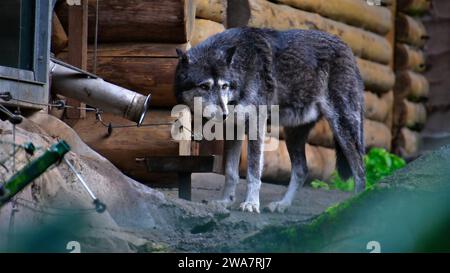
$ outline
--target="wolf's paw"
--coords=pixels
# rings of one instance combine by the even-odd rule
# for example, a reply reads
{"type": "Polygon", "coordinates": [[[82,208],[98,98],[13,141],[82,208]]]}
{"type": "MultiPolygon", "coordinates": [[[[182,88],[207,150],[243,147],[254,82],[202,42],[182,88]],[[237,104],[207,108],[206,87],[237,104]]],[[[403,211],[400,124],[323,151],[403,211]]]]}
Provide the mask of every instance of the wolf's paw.
{"type": "Polygon", "coordinates": [[[259,206],[259,202],[253,202],[247,201],[240,204],[240,209],[245,212],[247,211],[249,212],[253,212],[260,213],[259,206]]]}
{"type": "Polygon", "coordinates": [[[214,206],[218,206],[226,208],[230,208],[233,204],[235,202],[229,199],[231,198],[225,198],[227,199],[215,200],[209,202],[214,206]]]}
{"type": "Polygon", "coordinates": [[[266,211],[274,213],[278,212],[279,213],[284,213],[290,206],[291,205],[285,202],[279,201],[277,202],[271,202],[268,206],[264,208],[264,211],[266,211]]]}

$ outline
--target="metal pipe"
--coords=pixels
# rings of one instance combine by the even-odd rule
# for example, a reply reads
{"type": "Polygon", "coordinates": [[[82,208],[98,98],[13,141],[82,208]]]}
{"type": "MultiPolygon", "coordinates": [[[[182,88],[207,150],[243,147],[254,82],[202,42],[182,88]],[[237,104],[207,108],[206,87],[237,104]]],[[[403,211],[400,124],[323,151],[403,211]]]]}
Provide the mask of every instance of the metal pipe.
{"type": "Polygon", "coordinates": [[[102,109],[103,111],[121,115],[127,119],[136,122],[139,127],[141,125],[147,112],[151,95],[145,96],[105,81],[99,77],[93,78],[79,69],[74,69],[68,65],[64,65],[63,63],[50,61],[51,87],[54,92],[61,95],[78,100],[94,107],[102,109]]]}

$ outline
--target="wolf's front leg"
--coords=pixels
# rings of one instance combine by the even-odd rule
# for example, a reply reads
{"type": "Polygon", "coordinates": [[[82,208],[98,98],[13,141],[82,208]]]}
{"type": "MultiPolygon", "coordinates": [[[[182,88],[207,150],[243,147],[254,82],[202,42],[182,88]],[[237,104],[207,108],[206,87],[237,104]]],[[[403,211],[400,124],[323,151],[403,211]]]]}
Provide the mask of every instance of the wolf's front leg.
{"type": "Polygon", "coordinates": [[[247,172],[247,190],[245,202],[241,203],[240,207],[242,211],[255,212],[260,213],[260,208],[259,195],[261,184],[261,177],[263,165],[264,138],[263,136],[262,136],[255,140],[248,140],[248,148],[247,159],[248,163],[247,172]]]}
{"type": "Polygon", "coordinates": [[[215,201],[214,202],[219,204],[227,208],[231,206],[235,201],[235,193],[236,187],[239,181],[239,163],[241,152],[242,140],[225,140],[225,185],[222,194],[222,199],[215,201]]]}

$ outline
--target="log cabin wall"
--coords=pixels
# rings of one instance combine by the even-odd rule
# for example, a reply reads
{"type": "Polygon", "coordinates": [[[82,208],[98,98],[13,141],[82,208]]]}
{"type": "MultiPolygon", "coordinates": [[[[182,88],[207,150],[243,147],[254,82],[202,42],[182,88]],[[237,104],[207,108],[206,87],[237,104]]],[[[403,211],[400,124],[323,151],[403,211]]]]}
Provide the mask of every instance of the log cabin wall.
{"type": "MultiPolygon", "coordinates": [[[[415,130],[422,128],[427,116],[423,102],[428,93],[428,82],[421,73],[424,69],[424,56],[422,48],[426,31],[422,24],[411,16],[424,9],[421,1],[398,1],[403,11],[396,13],[397,1],[382,1],[383,6],[369,6],[365,0],[222,0],[171,1],[139,0],[132,1],[102,0],[99,12],[99,44],[97,54],[97,73],[107,80],[145,94],[151,92],[153,97],[152,106],[157,109],[150,113],[149,122],[167,120],[170,108],[176,103],[173,94],[173,77],[177,59],[175,48],[186,49],[227,28],[238,26],[268,27],[283,30],[295,28],[324,30],[342,38],[353,50],[365,84],[365,141],[368,149],[372,147],[382,147],[390,150],[393,142],[395,151],[399,152],[398,135],[408,140],[400,154],[410,156],[403,151],[415,151],[420,136],[415,130]],[[405,2],[420,3],[411,9],[401,6],[405,2]],[[398,123],[398,113],[394,109],[403,109],[402,124],[398,123]],[[123,16],[127,13],[136,14],[143,16],[123,16]],[[395,96],[396,105],[402,107],[393,108],[395,96]],[[142,25],[149,31],[142,31],[142,25]],[[191,11],[196,8],[195,16],[191,11]]],[[[152,183],[156,179],[143,172],[135,159],[145,152],[161,155],[171,155],[177,152],[176,145],[167,144],[167,128],[162,130],[146,128],[114,131],[107,141],[98,137],[104,129],[97,126],[94,118],[89,116],[74,126],[83,138],[130,176],[140,181],[152,183]]],[[[326,121],[319,121],[308,137],[307,156],[311,178],[328,179],[334,171],[335,161],[332,133],[326,121]]],[[[279,150],[265,153],[264,179],[279,183],[288,183],[290,165],[285,144],[282,138],[279,150]]],[[[64,49],[65,38],[62,30],[67,29],[67,19],[62,5],[57,7],[58,38],[53,45],[62,59],[65,53],[64,49]]],[[[90,33],[92,33],[94,1],[90,0],[90,33]]],[[[245,174],[246,151],[245,146],[241,162],[241,173],[245,174]]],[[[91,44],[89,52],[89,68],[93,67],[93,49],[91,44]]],[[[118,117],[106,115],[106,119],[116,122],[127,123],[118,117]]],[[[200,153],[198,145],[192,150],[200,153]]]]}
{"type": "MultiPolygon", "coordinates": [[[[195,22],[195,0],[173,0],[169,1],[149,0],[100,0],[98,12],[98,49],[94,55],[94,42],[96,19],[96,0],[88,0],[88,22],[88,71],[96,73],[105,80],[145,95],[152,94],[149,112],[144,123],[169,123],[175,121],[171,116],[171,109],[176,103],[173,90],[175,68],[178,62],[176,48],[184,50],[189,49],[195,22]]],[[[170,187],[177,185],[177,174],[148,173],[145,162],[137,159],[149,156],[173,156],[183,154],[180,143],[173,141],[171,135],[171,125],[113,129],[109,136],[108,129],[98,122],[94,113],[88,112],[86,118],[75,121],[71,125],[85,142],[92,148],[104,156],[119,168],[122,172],[138,181],[155,186],[170,187]]],[[[52,50],[62,61],[67,59],[68,6],[65,1],[59,1],[55,8],[52,50]]],[[[115,125],[132,125],[133,123],[115,115],[104,113],[102,117],[105,123],[111,123],[115,125]]]]}
{"type": "Polygon", "coordinates": [[[450,36],[449,32],[450,26],[450,1],[446,0],[433,0],[430,12],[424,16],[422,20],[429,34],[430,38],[424,49],[427,60],[427,66],[424,74],[430,84],[430,92],[429,99],[427,103],[428,117],[425,127],[422,133],[423,141],[423,149],[427,150],[436,148],[443,144],[450,142],[450,69],[450,36]]]}
{"type": "Polygon", "coordinates": [[[424,126],[427,119],[426,102],[429,98],[430,90],[429,82],[423,73],[426,69],[426,62],[424,48],[428,39],[428,33],[422,21],[423,15],[427,13],[431,5],[431,0],[398,0],[396,19],[395,69],[396,73],[396,83],[394,89],[395,98],[394,102],[393,151],[406,159],[413,159],[419,155],[422,141],[420,133],[424,126]]]}

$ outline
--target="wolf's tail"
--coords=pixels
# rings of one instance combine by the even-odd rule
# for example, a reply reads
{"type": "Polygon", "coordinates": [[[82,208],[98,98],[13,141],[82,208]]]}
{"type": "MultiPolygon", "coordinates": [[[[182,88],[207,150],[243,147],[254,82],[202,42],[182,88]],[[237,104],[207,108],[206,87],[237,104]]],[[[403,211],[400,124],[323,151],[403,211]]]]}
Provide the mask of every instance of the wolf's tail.
{"type": "MultiPolygon", "coordinates": [[[[336,154],[336,167],[339,174],[342,179],[346,180],[353,176],[349,161],[345,155],[339,143],[336,138],[334,139],[336,154]]],[[[363,156],[365,152],[364,133],[364,126],[362,122],[360,125],[359,123],[359,138],[355,139],[356,141],[357,153],[358,151],[361,156],[363,156]]],[[[360,115],[360,120],[363,121],[364,119],[364,112],[362,109],[360,115]]]]}
{"type": "Polygon", "coordinates": [[[352,172],[350,165],[337,140],[335,139],[336,160],[336,167],[339,175],[342,179],[346,180],[350,178],[353,175],[352,172]]]}

